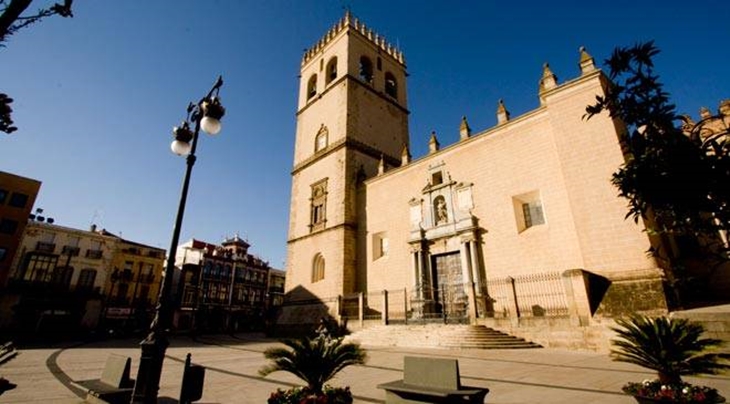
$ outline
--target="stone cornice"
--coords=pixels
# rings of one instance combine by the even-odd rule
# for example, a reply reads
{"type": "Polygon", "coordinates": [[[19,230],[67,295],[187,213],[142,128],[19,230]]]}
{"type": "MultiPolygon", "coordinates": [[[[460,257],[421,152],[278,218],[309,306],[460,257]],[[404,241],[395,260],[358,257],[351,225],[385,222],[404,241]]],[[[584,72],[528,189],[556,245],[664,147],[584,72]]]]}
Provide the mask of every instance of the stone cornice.
{"type": "Polygon", "coordinates": [[[358,226],[355,224],[347,223],[343,223],[334,226],[328,227],[322,230],[316,231],[303,236],[297,237],[287,240],[287,244],[290,244],[316,236],[320,235],[327,232],[337,230],[343,228],[353,230],[357,230],[358,226]]]}
{"type": "Polygon", "coordinates": [[[343,148],[354,150],[362,153],[373,158],[378,159],[382,156],[387,163],[393,166],[400,166],[400,159],[383,154],[383,152],[371,146],[356,140],[346,138],[337,141],[311,156],[294,166],[291,172],[291,176],[310,166],[319,160],[343,148]]]}

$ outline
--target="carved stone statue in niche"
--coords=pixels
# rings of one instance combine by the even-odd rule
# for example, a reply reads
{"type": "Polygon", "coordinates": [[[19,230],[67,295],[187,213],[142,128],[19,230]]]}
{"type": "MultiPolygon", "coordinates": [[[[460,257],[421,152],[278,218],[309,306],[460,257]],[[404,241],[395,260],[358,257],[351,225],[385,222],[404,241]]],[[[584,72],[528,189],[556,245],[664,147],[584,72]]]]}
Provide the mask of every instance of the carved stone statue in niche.
{"type": "Polygon", "coordinates": [[[448,222],[448,215],[447,208],[445,200],[443,196],[440,196],[434,199],[434,209],[437,226],[438,225],[444,224],[448,222]]]}

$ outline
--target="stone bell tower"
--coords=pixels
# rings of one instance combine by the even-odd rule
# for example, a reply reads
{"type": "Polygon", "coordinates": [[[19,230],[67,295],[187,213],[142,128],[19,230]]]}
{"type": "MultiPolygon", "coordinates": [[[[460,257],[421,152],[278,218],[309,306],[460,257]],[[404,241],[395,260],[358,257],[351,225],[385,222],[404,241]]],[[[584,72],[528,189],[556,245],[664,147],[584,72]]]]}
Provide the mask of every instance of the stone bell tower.
{"type": "Polygon", "coordinates": [[[313,47],[305,52],[301,63],[299,96],[293,169],[288,241],[286,290],[291,301],[311,298],[327,299],[355,291],[364,286],[357,284],[356,251],[358,222],[365,219],[358,217],[357,187],[359,182],[377,174],[380,160],[391,167],[401,165],[401,153],[408,144],[408,114],[406,98],[406,68],[403,54],[348,12],[313,47]]]}

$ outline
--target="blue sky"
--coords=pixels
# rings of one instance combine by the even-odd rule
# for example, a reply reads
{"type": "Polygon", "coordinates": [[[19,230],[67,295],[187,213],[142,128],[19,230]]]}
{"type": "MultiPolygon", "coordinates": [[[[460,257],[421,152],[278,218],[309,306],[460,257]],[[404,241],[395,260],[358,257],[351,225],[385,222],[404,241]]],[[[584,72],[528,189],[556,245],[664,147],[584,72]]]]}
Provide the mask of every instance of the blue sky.
{"type": "MultiPolygon", "coordinates": [[[[170,152],[171,128],[183,119],[187,104],[203,96],[221,73],[225,82],[220,94],[227,111],[219,136],[200,138],[182,233],[181,242],[193,236],[213,243],[236,233],[249,239],[252,251],[280,269],[285,259],[299,64],[304,49],[315,43],[343,14],[347,4],[355,15],[404,51],[409,71],[408,90],[412,155],[424,155],[430,131],[435,130],[443,147],[457,140],[460,117],[466,115],[474,132],[494,126],[497,100],[503,98],[513,118],[538,106],[537,89],[542,64],[548,61],[561,82],[577,76],[578,48],[584,45],[600,65],[615,47],[653,39],[662,52],[656,60],[657,69],[678,110],[696,116],[701,105],[715,110],[721,99],[730,98],[729,41],[730,2],[724,1],[522,1],[270,0],[146,1],[76,0],[73,19],[51,18],[17,33],[0,52],[0,90],[14,97],[14,118],[19,130],[10,136],[0,134],[0,169],[43,181],[37,204],[59,224],[86,229],[92,222],[126,238],[168,249],[186,163],[170,152]]],[[[35,0],[32,9],[53,3],[35,0]]]]}

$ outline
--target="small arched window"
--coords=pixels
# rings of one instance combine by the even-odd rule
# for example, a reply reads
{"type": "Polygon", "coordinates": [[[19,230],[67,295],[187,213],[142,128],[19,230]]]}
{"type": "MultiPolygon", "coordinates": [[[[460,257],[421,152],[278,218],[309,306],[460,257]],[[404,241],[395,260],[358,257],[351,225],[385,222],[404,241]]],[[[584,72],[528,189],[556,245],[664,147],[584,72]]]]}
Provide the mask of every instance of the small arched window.
{"type": "Polygon", "coordinates": [[[394,75],[392,73],[388,72],[385,75],[385,93],[390,96],[394,98],[397,98],[397,82],[394,75]]]}
{"type": "Polygon", "coordinates": [[[331,58],[327,65],[326,74],[326,83],[327,85],[337,78],[337,57],[332,57],[334,58],[331,58]]]}
{"type": "Polygon", "coordinates": [[[312,267],[312,283],[317,282],[324,279],[325,275],[325,262],[324,258],[321,253],[317,253],[314,257],[312,267]]]}
{"type": "Polygon", "coordinates": [[[315,74],[310,77],[310,78],[308,82],[307,89],[307,98],[308,100],[315,96],[317,93],[317,75],[315,74]]]}
{"type": "Polygon", "coordinates": [[[360,63],[359,74],[361,80],[368,83],[372,84],[373,74],[373,68],[372,61],[367,57],[363,55],[360,59],[360,63]]]}
{"type": "Polygon", "coordinates": [[[325,149],[328,144],[328,130],[326,126],[322,125],[315,138],[315,153],[325,149]]]}

